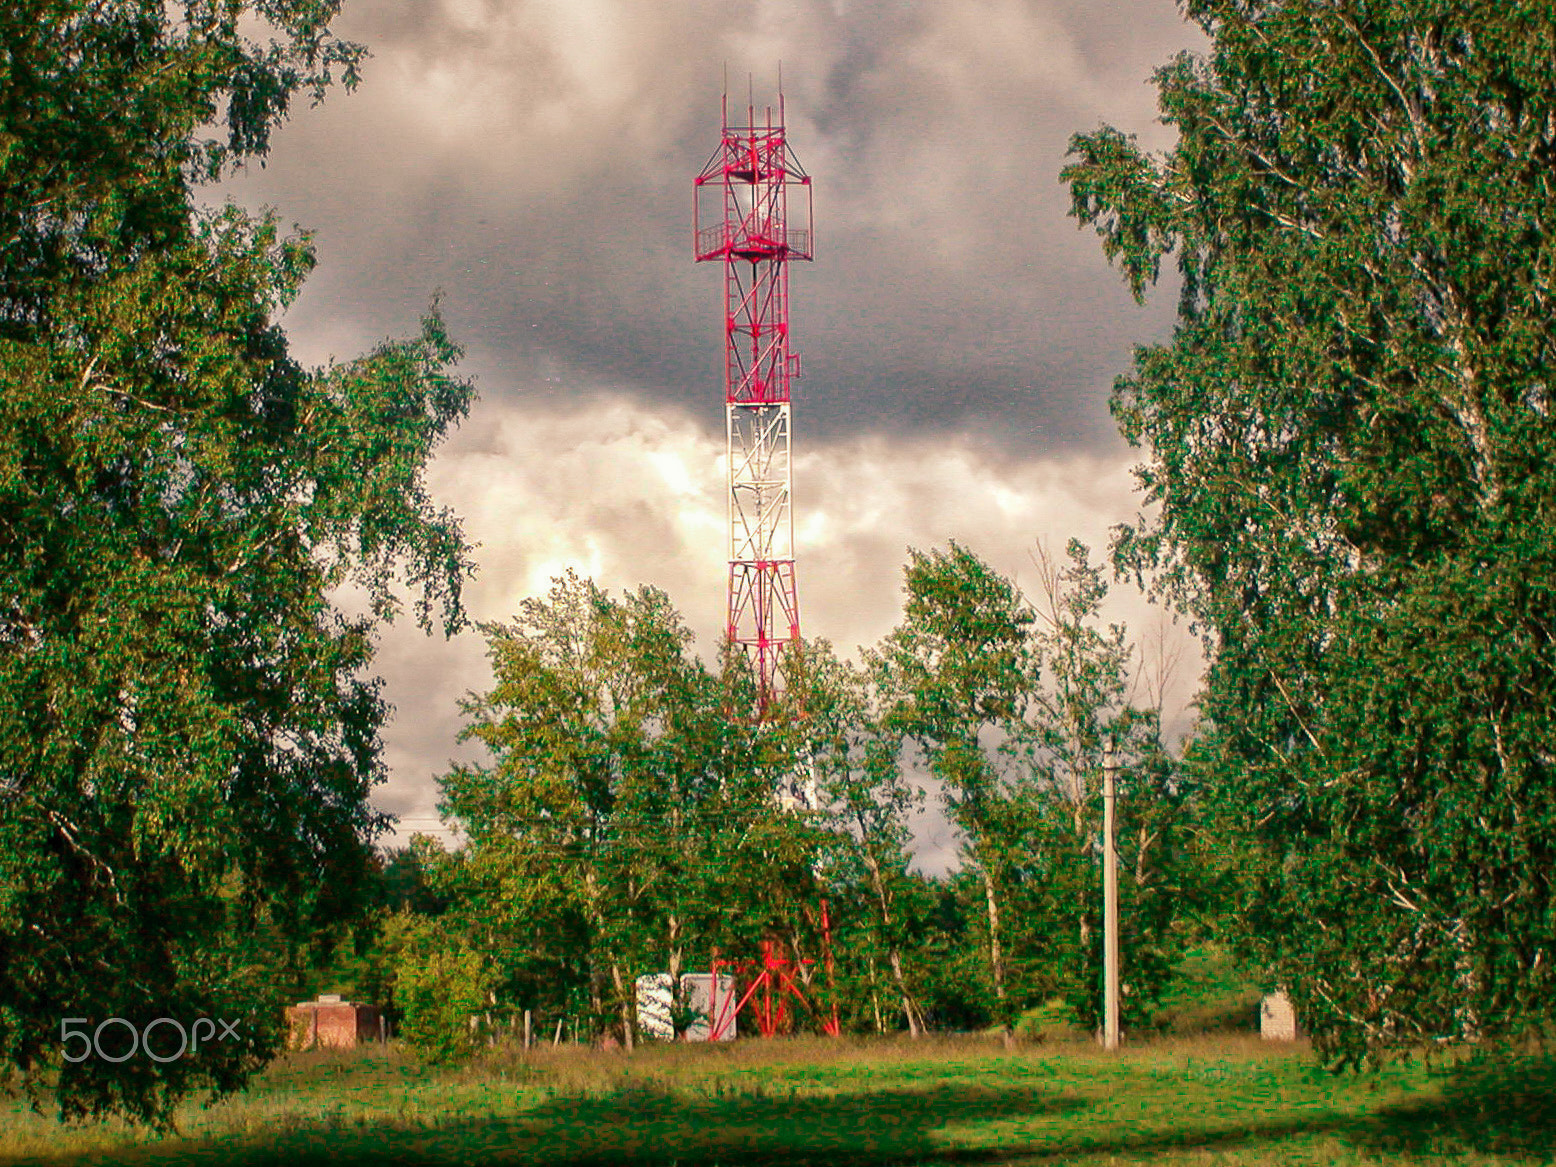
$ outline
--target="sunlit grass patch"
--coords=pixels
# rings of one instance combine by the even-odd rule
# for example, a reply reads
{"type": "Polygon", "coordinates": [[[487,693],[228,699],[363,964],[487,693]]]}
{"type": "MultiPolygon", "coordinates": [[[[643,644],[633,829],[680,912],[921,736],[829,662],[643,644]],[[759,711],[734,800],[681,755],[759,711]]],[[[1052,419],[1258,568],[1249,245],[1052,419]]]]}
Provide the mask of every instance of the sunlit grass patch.
{"type": "Polygon", "coordinates": [[[1556,1126],[1556,1069],[1541,1059],[1506,1060],[1434,1074],[1413,1063],[1358,1077],[1328,1075],[1298,1046],[1271,1046],[1246,1036],[1214,1035],[1136,1044],[1117,1057],[1088,1044],[1027,1044],[1007,1052],[999,1041],[970,1038],[741,1041],[728,1046],[649,1045],[630,1055],[572,1047],[489,1050],[467,1067],[432,1070],[391,1045],[345,1054],[293,1054],[275,1063],[246,1093],[206,1110],[192,1103],[179,1110],[179,1136],[163,1139],[113,1123],[68,1130],[13,1109],[0,1114],[0,1162],[79,1167],[89,1164],[313,1164],[426,1163],[688,1165],[841,1164],[851,1167],[950,1163],[1365,1164],[1392,1167],[1446,1163],[1471,1167],[1548,1161],[1556,1126]]]}

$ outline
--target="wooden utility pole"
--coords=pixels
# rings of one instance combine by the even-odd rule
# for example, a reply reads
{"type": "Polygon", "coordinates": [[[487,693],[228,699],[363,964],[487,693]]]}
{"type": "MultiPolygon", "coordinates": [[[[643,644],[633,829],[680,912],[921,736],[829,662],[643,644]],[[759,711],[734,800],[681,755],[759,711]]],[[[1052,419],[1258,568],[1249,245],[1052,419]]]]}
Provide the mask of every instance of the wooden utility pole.
{"type": "Polygon", "coordinates": [[[1110,737],[1105,746],[1103,768],[1103,887],[1104,909],[1104,1014],[1103,1045],[1107,1051],[1117,1051],[1120,1039],[1119,923],[1115,827],[1116,779],[1117,766],[1114,743],[1110,737]]]}

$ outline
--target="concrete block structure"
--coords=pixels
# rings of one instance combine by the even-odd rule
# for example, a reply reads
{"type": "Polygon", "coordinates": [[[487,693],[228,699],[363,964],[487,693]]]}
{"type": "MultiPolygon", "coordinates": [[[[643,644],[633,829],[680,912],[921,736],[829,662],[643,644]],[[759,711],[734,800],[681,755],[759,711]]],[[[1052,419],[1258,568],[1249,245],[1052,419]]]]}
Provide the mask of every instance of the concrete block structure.
{"type": "Polygon", "coordinates": [[[645,1037],[668,1041],[675,1037],[671,1017],[672,995],[672,980],[668,972],[640,976],[636,982],[637,1019],[639,1031],[645,1037]]]}
{"type": "MultiPolygon", "coordinates": [[[[732,976],[722,974],[715,980],[710,973],[686,973],[681,978],[683,1003],[700,1015],[684,1032],[684,1040],[690,1042],[709,1041],[711,1034],[709,1018],[716,1017],[722,1021],[718,1041],[734,1040],[736,1033],[734,1011],[736,986],[732,976]]],[[[667,972],[640,976],[636,983],[638,1027],[644,1036],[661,1040],[673,1040],[674,1032],[671,1020],[671,978],[667,972]]]]}
{"type": "Polygon", "coordinates": [[[1293,1041],[1306,1036],[1298,1022],[1292,1002],[1284,990],[1279,990],[1262,998],[1260,1009],[1260,1035],[1264,1040],[1293,1041]]]}
{"type": "Polygon", "coordinates": [[[317,1000],[302,1002],[286,1009],[286,1021],[288,1033],[287,1048],[297,1050],[316,1048],[351,1048],[381,1038],[380,1012],[376,1006],[345,1001],[338,995],[321,995],[317,1000]]]}

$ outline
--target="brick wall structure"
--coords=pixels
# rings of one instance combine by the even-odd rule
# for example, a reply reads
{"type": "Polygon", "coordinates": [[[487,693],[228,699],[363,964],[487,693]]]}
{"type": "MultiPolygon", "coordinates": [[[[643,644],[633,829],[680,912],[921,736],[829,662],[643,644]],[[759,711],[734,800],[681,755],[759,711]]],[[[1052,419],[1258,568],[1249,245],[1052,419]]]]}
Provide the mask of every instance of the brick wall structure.
{"type": "Polygon", "coordinates": [[[351,1048],[380,1038],[380,1012],[376,1006],[345,1001],[336,995],[321,995],[317,1001],[301,1002],[285,1010],[289,1049],[332,1048],[351,1048]]]}

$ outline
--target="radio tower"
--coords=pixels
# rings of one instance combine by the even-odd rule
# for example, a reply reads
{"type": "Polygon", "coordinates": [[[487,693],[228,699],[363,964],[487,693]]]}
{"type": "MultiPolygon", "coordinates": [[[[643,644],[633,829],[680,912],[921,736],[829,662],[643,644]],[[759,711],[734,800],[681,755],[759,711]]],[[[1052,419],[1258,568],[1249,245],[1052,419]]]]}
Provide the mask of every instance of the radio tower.
{"type": "Polygon", "coordinates": [[[745,650],[757,683],[757,719],[763,719],[782,686],[782,653],[800,640],[793,544],[790,382],[799,376],[799,360],[789,347],[788,266],[792,259],[812,260],[810,181],[785,141],[783,93],[780,79],[778,118],[768,106],[762,126],[749,100],[745,126],[730,125],[727,91],[723,98],[721,144],[694,183],[695,261],[723,261],[725,277],[725,392],[727,425],[729,548],[726,636],[745,650]],[[803,225],[789,226],[790,190],[797,187],[803,200],[803,225]]]}
{"type": "MultiPolygon", "coordinates": [[[[811,183],[786,143],[781,69],[776,123],[770,106],[761,125],[749,98],[745,125],[729,124],[727,83],[722,105],[721,141],[694,185],[694,251],[696,262],[722,261],[724,268],[725,393],[728,471],[729,554],[726,631],[730,643],[744,648],[757,686],[755,717],[767,721],[783,684],[784,654],[798,647],[800,635],[792,517],[791,382],[799,376],[799,359],[789,348],[788,261],[813,259],[811,183]],[[795,209],[804,220],[792,227],[789,221],[791,188],[797,188],[795,209]]],[[[761,968],[734,1012],[763,992],[756,1009],[758,1030],[766,1037],[787,1027],[787,995],[809,1004],[795,977],[809,961],[779,957],[773,938],[763,941],[761,968]]],[[[778,803],[790,809],[815,806],[814,782],[791,774],[778,803]]],[[[830,989],[833,970],[826,899],[821,900],[822,941],[830,989]]],[[[834,1037],[841,1031],[834,1001],[821,1027],[834,1037]]]]}

